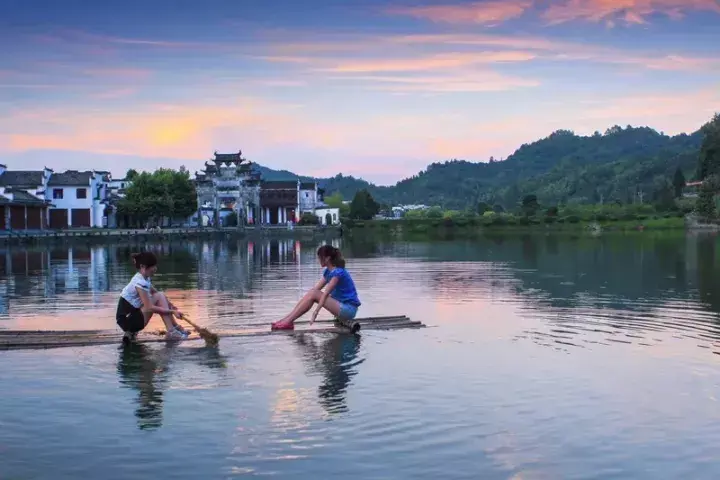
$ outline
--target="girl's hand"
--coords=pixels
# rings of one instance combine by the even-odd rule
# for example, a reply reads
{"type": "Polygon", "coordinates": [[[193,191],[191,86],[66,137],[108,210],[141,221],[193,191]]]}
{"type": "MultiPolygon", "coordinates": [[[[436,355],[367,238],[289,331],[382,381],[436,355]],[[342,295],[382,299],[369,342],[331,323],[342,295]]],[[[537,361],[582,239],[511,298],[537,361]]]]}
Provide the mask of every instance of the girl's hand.
{"type": "Polygon", "coordinates": [[[176,318],[181,319],[184,317],[184,314],[180,311],[176,309],[175,309],[173,313],[176,318]]]}

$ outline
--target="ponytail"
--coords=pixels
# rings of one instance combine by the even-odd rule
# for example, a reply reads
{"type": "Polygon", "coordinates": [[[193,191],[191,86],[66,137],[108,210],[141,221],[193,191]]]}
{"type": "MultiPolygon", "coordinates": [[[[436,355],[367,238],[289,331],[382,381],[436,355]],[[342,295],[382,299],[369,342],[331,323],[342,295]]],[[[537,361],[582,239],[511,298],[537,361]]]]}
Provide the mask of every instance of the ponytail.
{"type": "Polygon", "coordinates": [[[133,253],[131,256],[135,268],[139,270],[143,266],[147,268],[157,265],[157,258],[152,252],[144,251],[145,252],[133,253]]]}
{"type": "Polygon", "coordinates": [[[346,264],[344,257],[339,249],[330,245],[322,245],[317,251],[318,257],[329,258],[331,264],[336,267],[344,268],[346,264]]]}

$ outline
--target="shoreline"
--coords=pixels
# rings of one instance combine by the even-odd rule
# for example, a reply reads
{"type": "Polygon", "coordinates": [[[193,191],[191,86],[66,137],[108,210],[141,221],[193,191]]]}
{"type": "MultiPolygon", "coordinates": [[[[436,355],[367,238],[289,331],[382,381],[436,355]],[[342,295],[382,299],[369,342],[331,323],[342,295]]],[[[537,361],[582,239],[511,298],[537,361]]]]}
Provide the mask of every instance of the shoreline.
{"type": "Polygon", "coordinates": [[[560,233],[564,232],[598,234],[607,232],[678,231],[704,231],[720,229],[720,225],[710,224],[698,224],[681,216],[651,218],[612,220],[591,220],[575,219],[571,221],[555,221],[547,222],[537,218],[523,219],[510,223],[491,222],[480,219],[386,219],[363,221],[352,221],[345,224],[345,230],[348,235],[371,233],[398,235],[414,234],[439,235],[469,235],[495,232],[520,233],[560,233]]]}
{"type": "Polygon", "coordinates": [[[16,231],[0,231],[0,246],[43,244],[48,243],[69,243],[82,242],[91,243],[158,240],[177,239],[215,239],[273,237],[281,238],[294,237],[300,238],[332,236],[336,237],[342,235],[342,226],[295,226],[291,230],[285,225],[271,226],[238,228],[234,227],[206,228],[190,227],[168,228],[151,231],[139,228],[135,229],[88,228],[78,229],[56,230],[16,231]]]}

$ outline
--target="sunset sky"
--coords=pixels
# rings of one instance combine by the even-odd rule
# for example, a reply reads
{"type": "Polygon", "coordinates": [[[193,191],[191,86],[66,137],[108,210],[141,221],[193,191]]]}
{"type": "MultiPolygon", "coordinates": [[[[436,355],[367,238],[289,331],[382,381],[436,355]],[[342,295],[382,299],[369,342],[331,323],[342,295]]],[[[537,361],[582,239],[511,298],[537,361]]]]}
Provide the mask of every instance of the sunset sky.
{"type": "Polygon", "coordinates": [[[563,127],[584,135],[617,124],[648,125],[670,134],[697,130],[720,106],[720,0],[548,0],[388,2],[373,0],[122,0],[2,0],[0,12],[0,161],[12,169],[106,169],[121,177],[128,168],[186,167],[195,172],[215,151],[232,152],[242,149],[246,158],[270,167],[323,177],[343,172],[386,185],[419,172],[430,162],[456,158],[485,162],[490,156],[505,157],[521,146],[563,127]]]}

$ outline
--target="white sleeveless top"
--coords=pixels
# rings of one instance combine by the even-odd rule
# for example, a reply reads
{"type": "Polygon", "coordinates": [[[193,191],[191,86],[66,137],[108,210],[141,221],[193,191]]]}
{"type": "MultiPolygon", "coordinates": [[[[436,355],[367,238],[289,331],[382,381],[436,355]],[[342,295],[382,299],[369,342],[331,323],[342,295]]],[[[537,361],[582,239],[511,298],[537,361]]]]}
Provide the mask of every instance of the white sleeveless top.
{"type": "Polygon", "coordinates": [[[143,304],[141,298],[137,292],[136,287],[146,291],[150,296],[151,281],[142,276],[139,272],[134,275],[128,284],[122,290],[121,296],[137,309],[142,308],[143,304]]]}

